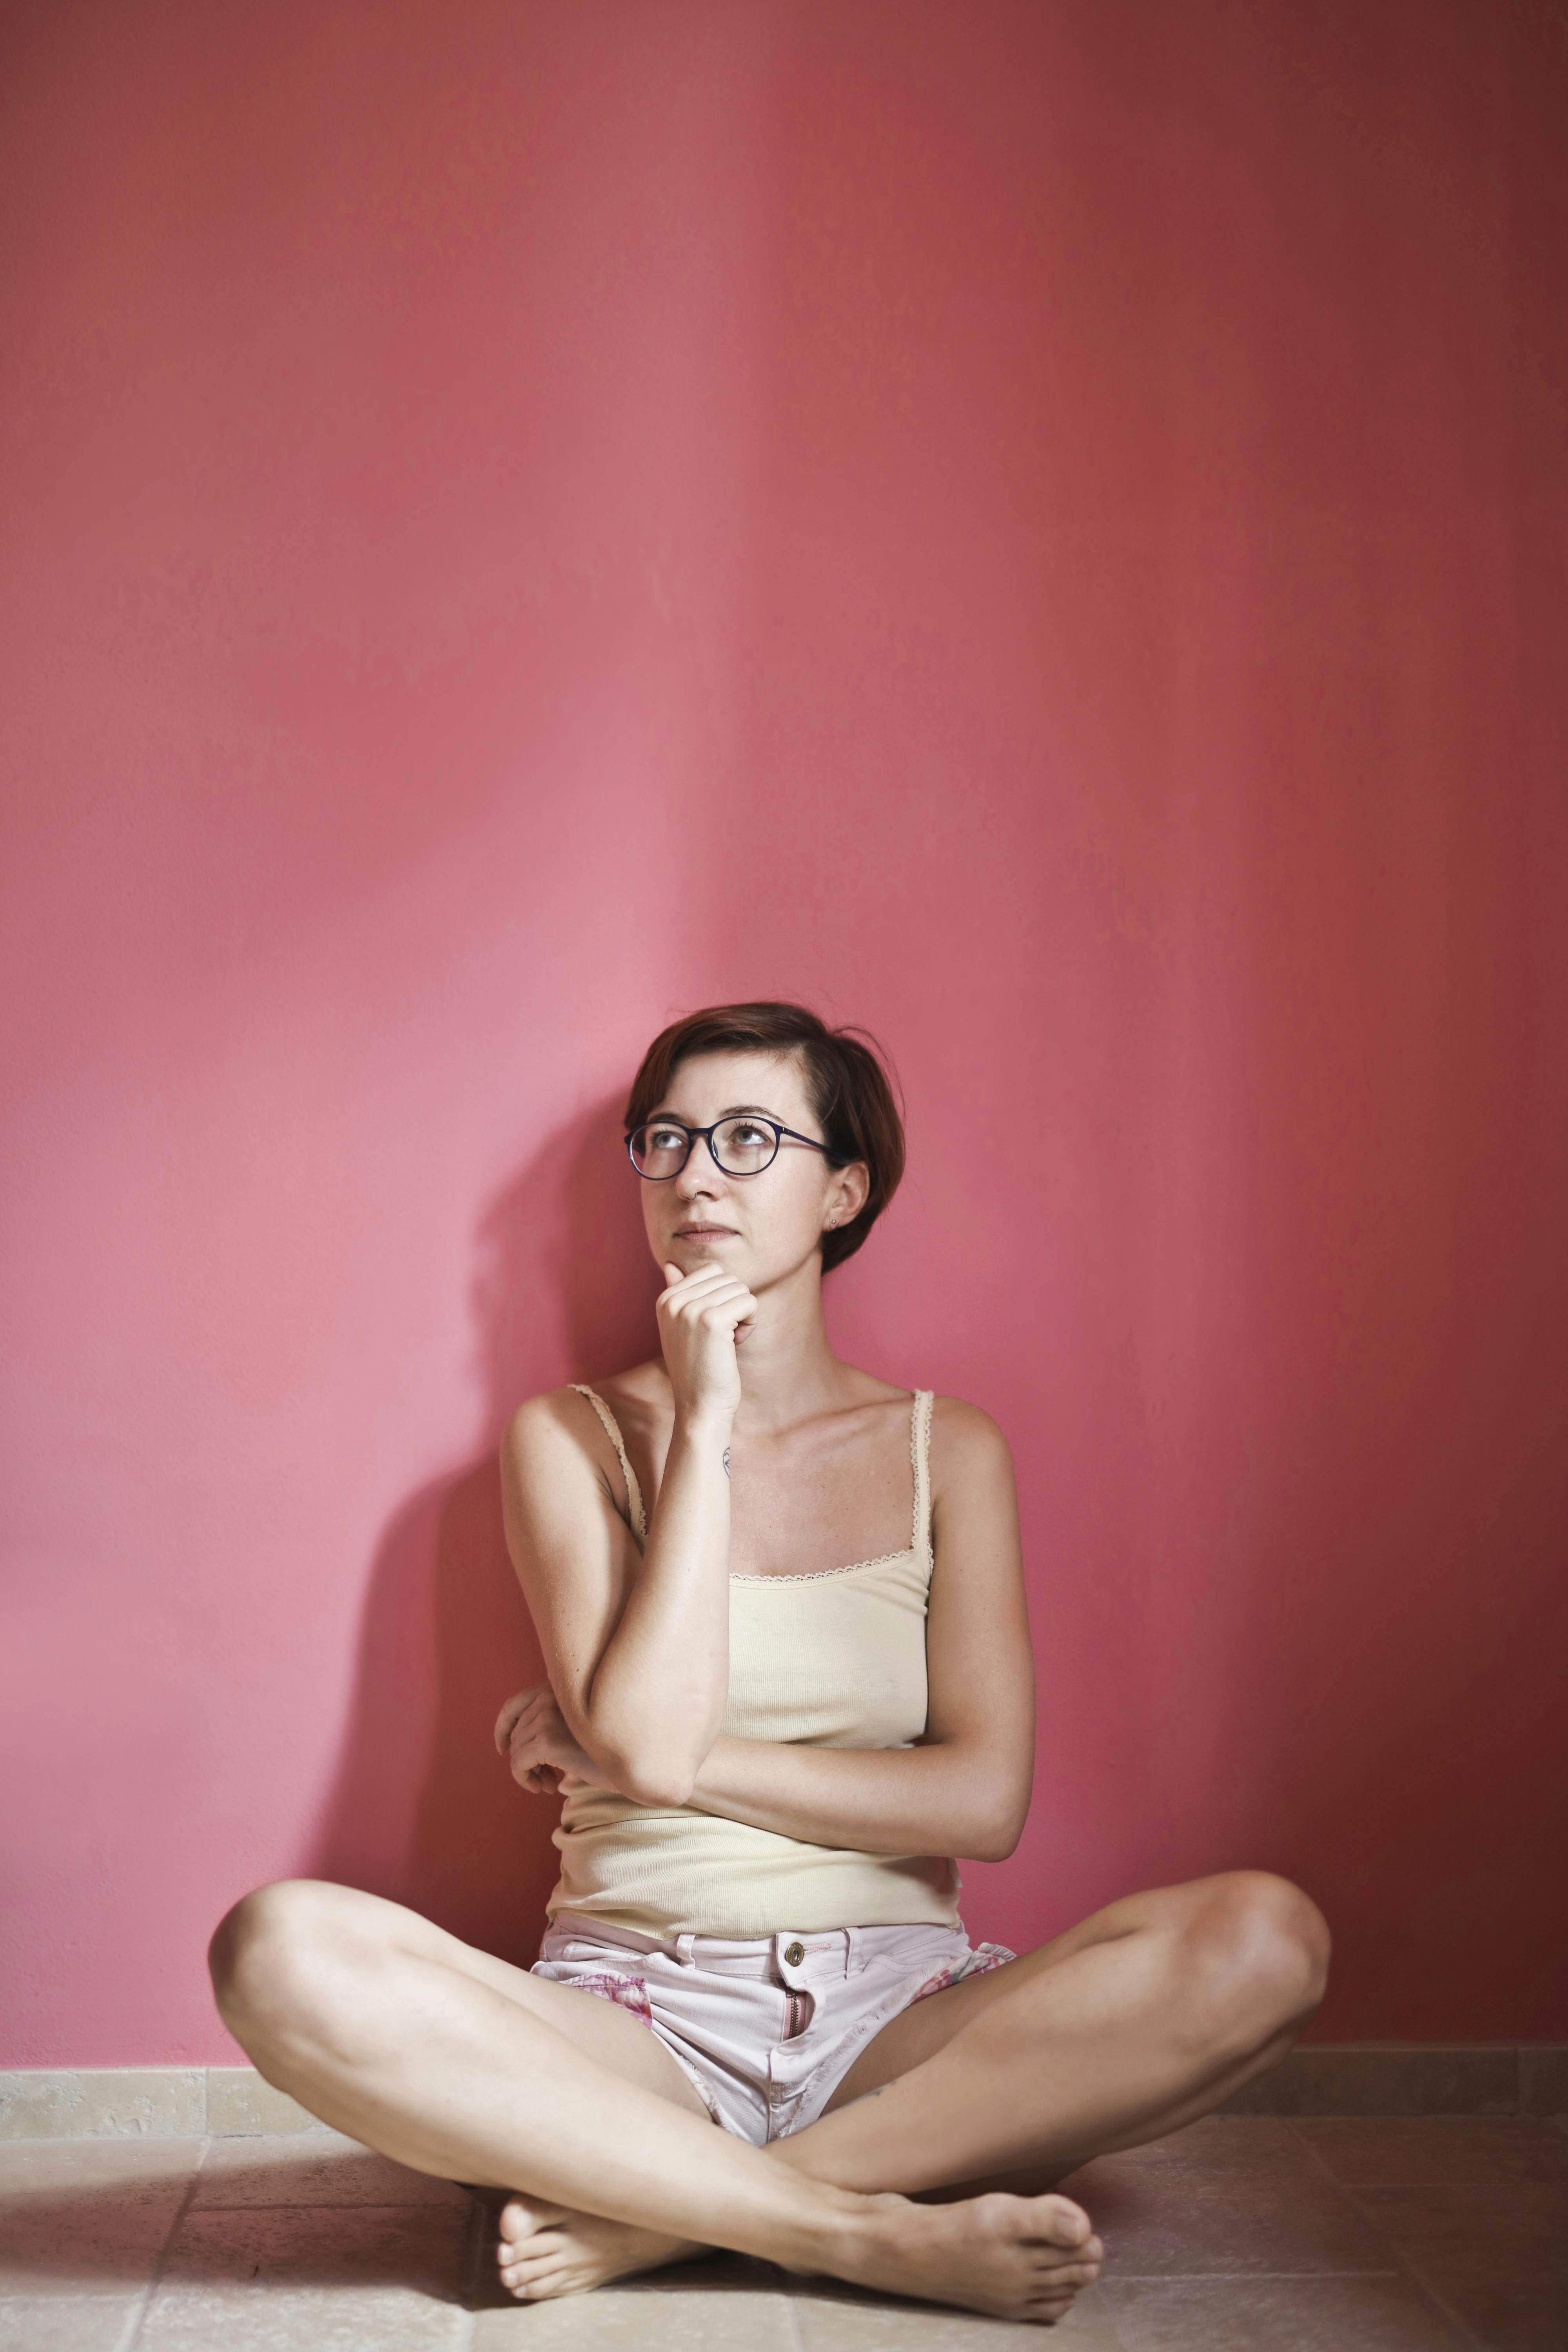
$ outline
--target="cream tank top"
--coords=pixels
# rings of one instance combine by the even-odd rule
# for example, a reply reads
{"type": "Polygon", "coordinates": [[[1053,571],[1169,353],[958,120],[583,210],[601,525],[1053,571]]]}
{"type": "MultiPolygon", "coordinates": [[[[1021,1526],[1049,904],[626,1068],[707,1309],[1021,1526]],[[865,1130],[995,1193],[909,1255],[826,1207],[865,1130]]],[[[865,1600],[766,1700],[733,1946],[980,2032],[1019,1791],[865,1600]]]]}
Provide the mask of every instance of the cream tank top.
{"type": "MultiPolygon", "coordinates": [[[[579,1780],[568,1789],[555,1838],[562,1867],[547,1912],[568,1912],[660,1937],[690,1933],[744,1939],[790,1929],[810,1933],[853,1926],[958,1923],[956,1867],[951,1858],[889,1856],[811,1843],[688,1808],[647,1807],[579,1780]]],[[[729,1696],[721,1732],[740,1738],[855,1748],[908,1748],[924,1733],[927,1717],[926,1619],[931,1565],[929,1448],[932,1392],[919,1391],[912,1402],[910,1440],[914,1490],[912,1540],[906,1550],[838,1569],[796,1576],[731,1576],[729,1696]]],[[[626,1486],[631,1526],[640,1549],[647,1533],[642,1496],[614,1415],[593,1390],[579,1385],[614,1444],[626,1486]]]]}

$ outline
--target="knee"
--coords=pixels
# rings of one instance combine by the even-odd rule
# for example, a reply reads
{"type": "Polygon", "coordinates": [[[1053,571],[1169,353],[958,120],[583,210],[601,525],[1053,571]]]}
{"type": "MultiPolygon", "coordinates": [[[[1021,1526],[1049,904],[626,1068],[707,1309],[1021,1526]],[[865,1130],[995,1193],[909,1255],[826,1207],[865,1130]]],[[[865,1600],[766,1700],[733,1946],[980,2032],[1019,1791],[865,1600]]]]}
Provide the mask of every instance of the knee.
{"type": "Polygon", "coordinates": [[[209,1969],[218,2012],[242,2043],[323,2019],[344,2001],[344,1968],[353,1939],[340,1900],[347,1891],[312,1881],[285,1881],[264,1886],[245,1896],[222,1919],[208,1947],[209,1969]]]}
{"type": "Polygon", "coordinates": [[[1240,2058],[1304,2024],[1321,2004],[1327,1988],[1330,1946],[1328,1925],[1314,1902],[1290,1882],[1268,1873],[1244,1870],[1205,1883],[1184,1937],[1192,2021],[1209,2049],[1240,2058]]]}

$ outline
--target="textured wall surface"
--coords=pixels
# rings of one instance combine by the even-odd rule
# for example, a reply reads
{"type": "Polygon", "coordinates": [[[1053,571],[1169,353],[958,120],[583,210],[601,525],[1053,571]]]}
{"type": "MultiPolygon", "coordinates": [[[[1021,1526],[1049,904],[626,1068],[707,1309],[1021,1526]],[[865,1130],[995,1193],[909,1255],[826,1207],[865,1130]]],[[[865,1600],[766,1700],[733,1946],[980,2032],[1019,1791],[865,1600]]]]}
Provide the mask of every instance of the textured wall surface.
{"type": "Polygon", "coordinates": [[[201,1952],[221,1910],[268,1876],[322,1872],[401,1896],[495,1949],[530,1957],[550,1875],[552,1810],[512,1790],[489,1744],[494,1708],[538,1664],[500,1540],[494,1441],[521,1395],[646,1350],[653,1288],[616,1115],[637,1052],[672,1012],[724,995],[793,993],[881,1034],[908,1090],[912,1174],[873,1245],[830,1286],[839,1344],[882,1372],[985,1403],[1016,1447],[1042,1675],[1038,1795],[1017,1856],[966,1874],[972,1928],[1028,1942],[1134,1885],[1249,1863],[1298,1875],[1339,1933],[1327,2034],[1477,2038],[1568,2034],[1562,1951],[1568,985],[1564,643],[1568,68],[1560,12],[1525,0],[754,4],[754,0],[343,0],[216,9],[188,0],[17,1],[0,35],[5,1041],[5,2064],[222,2061],[201,1952]]]}

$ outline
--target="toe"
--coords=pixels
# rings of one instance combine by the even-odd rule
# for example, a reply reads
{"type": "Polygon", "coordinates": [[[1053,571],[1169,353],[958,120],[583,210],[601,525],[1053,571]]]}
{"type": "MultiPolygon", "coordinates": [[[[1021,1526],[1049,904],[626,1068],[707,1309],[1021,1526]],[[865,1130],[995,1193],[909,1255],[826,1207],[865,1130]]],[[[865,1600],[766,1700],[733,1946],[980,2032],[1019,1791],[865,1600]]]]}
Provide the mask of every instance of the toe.
{"type": "Polygon", "coordinates": [[[1099,2274],[1098,2265],[1069,2265],[1050,2271],[1041,2291],[1048,2295],[1063,2293],[1074,2294],[1095,2283],[1099,2274]]]}
{"type": "Polygon", "coordinates": [[[514,2249],[510,2257],[512,2266],[526,2270],[551,2264],[560,2260],[566,2249],[567,2242],[563,2232],[552,2231],[542,2232],[514,2249]]]}
{"type": "Polygon", "coordinates": [[[514,2198],[502,2208],[498,2223],[499,2234],[501,2244],[524,2242],[542,2230],[559,2225],[564,2215],[564,2210],[540,2200],[525,2200],[514,2198]]]}
{"type": "Polygon", "coordinates": [[[1087,2284],[1098,2276],[1101,2263],[1083,2248],[1065,2249],[1037,2242],[1027,2248],[1030,2264],[1042,2292],[1053,2291],[1058,2284],[1069,2283],[1087,2284]]]}
{"type": "Polygon", "coordinates": [[[1079,2252],[1087,2247],[1093,2236],[1092,2227],[1086,2213],[1068,2200],[1054,2195],[1047,2195],[1035,2200],[1034,2233],[1047,2244],[1079,2252]]]}
{"type": "Polygon", "coordinates": [[[574,2267],[563,2259],[527,2266],[521,2270],[512,2291],[519,2300],[532,2302],[551,2299],[571,2292],[581,2283],[574,2267]]]}
{"type": "Polygon", "coordinates": [[[544,2271],[559,2264],[565,2252],[564,2243],[553,2233],[549,2237],[533,2241],[520,2248],[503,2249],[499,2268],[503,2283],[515,2292],[522,2283],[532,2280],[544,2271]]]}

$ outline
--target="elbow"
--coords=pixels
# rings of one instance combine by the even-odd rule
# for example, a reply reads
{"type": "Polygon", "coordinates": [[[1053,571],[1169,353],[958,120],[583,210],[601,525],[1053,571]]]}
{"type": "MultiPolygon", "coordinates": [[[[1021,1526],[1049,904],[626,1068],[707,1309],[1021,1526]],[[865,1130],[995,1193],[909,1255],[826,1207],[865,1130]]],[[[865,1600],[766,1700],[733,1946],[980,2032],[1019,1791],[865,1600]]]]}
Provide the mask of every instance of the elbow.
{"type": "Polygon", "coordinates": [[[689,1803],[694,1786],[694,1776],[656,1771],[630,1774],[622,1781],[623,1792],[637,1804],[658,1811],[681,1810],[689,1803]]]}
{"type": "Polygon", "coordinates": [[[695,1785],[696,1766],[674,1758],[652,1756],[642,1754],[607,1756],[605,1759],[610,1784],[632,1802],[656,1811],[682,1810],[689,1803],[695,1785]]]}
{"type": "Polygon", "coordinates": [[[684,1743],[675,1740],[668,1742],[637,1723],[615,1726],[594,1720],[590,1706],[583,1742],[603,1776],[602,1783],[636,1804],[656,1810],[677,1810],[687,1806],[691,1799],[701,1757],[681,1752],[684,1743]]]}
{"type": "Polygon", "coordinates": [[[990,1808],[975,1821],[971,1840],[963,1849],[969,1859],[992,1863],[1006,1861],[1017,1848],[1026,1819],[1027,1805],[1009,1801],[990,1808]]]}
{"type": "Polygon", "coordinates": [[[965,1843],[963,1850],[966,1859],[989,1863],[998,1863],[1007,1860],[1016,1849],[1018,1840],[1017,1834],[984,1833],[976,1836],[965,1843]]]}

